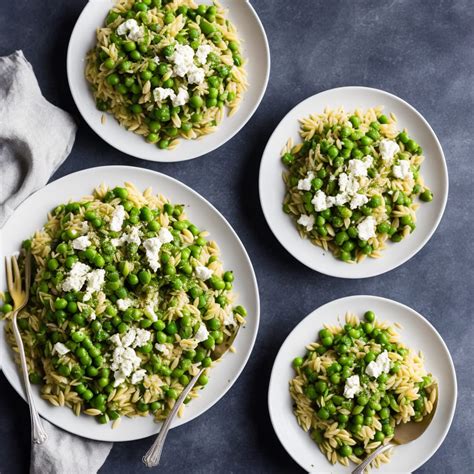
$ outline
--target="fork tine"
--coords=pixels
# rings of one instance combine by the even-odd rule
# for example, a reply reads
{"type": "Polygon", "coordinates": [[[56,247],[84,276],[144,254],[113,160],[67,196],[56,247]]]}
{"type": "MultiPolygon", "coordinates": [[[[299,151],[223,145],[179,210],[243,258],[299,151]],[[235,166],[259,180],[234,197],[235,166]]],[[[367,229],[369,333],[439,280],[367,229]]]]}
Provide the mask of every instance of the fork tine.
{"type": "Polygon", "coordinates": [[[31,281],[31,252],[32,251],[28,250],[27,251],[25,259],[25,290],[27,294],[27,298],[29,296],[29,292],[31,281]]]}
{"type": "Polygon", "coordinates": [[[21,292],[21,276],[17,260],[15,256],[12,256],[11,259],[13,268],[14,278],[14,283],[16,287],[17,291],[21,292]]]}
{"type": "Polygon", "coordinates": [[[10,262],[8,258],[6,257],[5,256],[5,261],[7,280],[7,285],[10,292],[12,291],[13,286],[12,271],[10,262]]]}

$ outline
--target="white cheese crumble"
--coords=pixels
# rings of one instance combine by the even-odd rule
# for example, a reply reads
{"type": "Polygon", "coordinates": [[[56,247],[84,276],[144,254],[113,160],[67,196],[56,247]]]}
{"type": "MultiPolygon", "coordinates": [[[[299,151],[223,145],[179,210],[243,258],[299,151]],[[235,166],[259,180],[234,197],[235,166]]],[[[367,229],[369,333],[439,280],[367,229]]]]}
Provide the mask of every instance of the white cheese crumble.
{"type": "Polygon", "coordinates": [[[365,372],[369,376],[377,378],[383,373],[388,373],[390,370],[390,360],[387,351],[384,351],[380,354],[379,354],[375,361],[370,362],[367,366],[365,372]]]}
{"type": "Polygon", "coordinates": [[[155,312],[153,303],[149,303],[144,309],[145,313],[150,317],[152,321],[157,321],[158,319],[158,317],[156,313],[155,312]]]}
{"type": "Polygon", "coordinates": [[[70,350],[70,349],[62,343],[60,342],[56,342],[53,347],[53,354],[56,353],[57,353],[61,356],[66,354],[71,351],[70,350]]]}
{"type": "Polygon", "coordinates": [[[144,369],[140,369],[138,370],[137,370],[132,374],[131,381],[132,384],[135,385],[141,382],[144,378],[146,374],[146,370],[144,369]]]}
{"type": "Polygon", "coordinates": [[[131,299],[127,298],[125,299],[118,299],[116,302],[117,306],[119,310],[124,311],[128,309],[133,303],[131,299]]]}
{"type": "Polygon", "coordinates": [[[346,193],[339,193],[335,196],[328,196],[327,199],[327,207],[329,208],[335,206],[333,205],[340,206],[341,206],[348,202],[350,196],[346,193]]]}
{"type": "Polygon", "coordinates": [[[195,55],[197,59],[200,64],[205,64],[207,60],[207,57],[212,50],[211,46],[209,45],[200,45],[197,50],[195,54],[195,55]]]}
{"type": "Polygon", "coordinates": [[[369,155],[363,160],[357,159],[353,159],[349,160],[348,165],[348,169],[350,174],[355,177],[363,177],[367,176],[367,170],[371,167],[373,162],[373,158],[369,155]]]}
{"type": "Polygon", "coordinates": [[[80,250],[81,251],[86,249],[91,245],[91,241],[87,235],[85,235],[77,238],[72,241],[72,248],[76,250],[80,250]]]}
{"type": "Polygon", "coordinates": [[[116,387],[125,381],[125,378],[130,376],[133,372],[139,368],[142,360],[137,355],[133,348],[129,347],[118,346],[114,350],[112,357],[112,363],[110,367],[114,372],[114,387],[116,387]]]}
{"type": "Polygon", "coordinates": [[[314,198],[310,201],[313,205],[316,212],[321,212],[327,209],[328,207],[326,194],[322,191],[318,190],[313,197],[314,198]]]}
{"type": "Polygon", "coordinates": [[[166,228],[162,227],[159,231],[158,238],[159,236],[159,238],[163,245],[164,244],[172,242],[174,238],[171,232],[166,228]]]}
{"type": "Polygon", "coordinates": [[[191,70],[196,67],[193,60],[194,58],[194,50],[188,45],[176,44],[173,54],[169,57],[170,61],[174,64],[173,71],[175,76],[183,77],[191,70]]]}
{"type": "Polygon", "coordinates": [[[115,334],[108,339],[116,346],[113,353],[112,358],[111,368],[114,372],[114,387],[116,387],[124,382],[126,378],[131,376],[131,383],[136,384],[142,381],[147,371],[140,368],[141,360],[132,347],[140,347],[145,344],[150,340],[151,336],[150,332],[140,328],[135,330],[131,328],[121,338],[119,334],[115,334]]]}
{"type": "Polygon", "coordinates": [[[205,73],[204,69],[196,67],[189,71],[187,76],[188,78],[188,83],[191,84],[196,84],[201,85],[204,81],[205,77],[205,73]]]}
{"type": "Polygon", "coordinates": [[[167,357],[172,353],[166,344],[162,344],[156,343],[155,346],[156,349],[160,352],[166,357],[167,357]]]}
{"type": "Polygon", "coordinates": [[[169,88],[166,88],[158,87],[154,89],[153,90],[153,96],[155,101],[159,103],[160,103],[170,97],[173,101],[176,97],[176,95],[173,89],[169,88]]]}
{"type": "Polygon", "coordinates": [[[311,189],[311,182],[314,178],[314,173],[310,172],[308,172],[307,177],[298,181],[297,189],[300,190],[306,191],[310,191],[311,189]]]}
{"type": "Polygon", "coordinates": [[[68,275],[62,284],[62,290],[66,292],[73,291],[80,291],[84,284],[85,283],[87,274],[91,268],[87,265],[80,262],[76,262],[72,267],[68,275]]]}
{"type": "Polygon", "coordinates": [[[112,239],[111,242],[115,247],[121,246],[125,244],[126,243],[134,243],[138,245],[140,245],[141,241],[140,236],[140,232],[138,227],[133,227],[130,233],[122,235],[120,238],[112,239]]]}
{"type": "Polygon", "coordinates": [[[151,332],[141,328],[137,328],[136,331],[135,339],[133,343],[133,347],[141,347],[148,343],[152,337],[151,332]]]}
{"type": "Polygon", "coordinates": [[[398,165],[394,165],[392,170],[394,177],[400,179],[404,180],[406,179],[410,180],[413,179],[413,174],[410,168],[410,162],[406,160],[400,160],[398,165]]]}
{"type": "Polygon", "coordinates": [[[200,328],[199,326],[198,330],[195,335],[194,338],[198,343],[206,341],[209,337],[209,333],[205,324],[201,323],[200,328]]]}
{"type": "Polygon", "coordinates": [[[362,390],[360,383],[359,377],[358,375],[354,375],[347,378],[344,389],[344,397],[347,398],[352,399],[356,395],[362,390]]]}
{"type": "Polygon", "coordinates": [[[350,195],[354,194],[359,190],[360,186],[354,175],[345,173],[341,173],[338,178],[339,189],[341,193],[347,193],[350,195]]]}
{"type": "Polygon", "coordinates": [[[83,301],[87,301],[91,299],[92,294],[101,290],[105,280],[105,269],[95,269],[87,274],[86,278],[87,284],[86,293],[84,294],[83,301]]]}
{"type": "MultiPolygon", "coordinates": [[[[205,70],[197,67],[194,63],[194,50],[188,45],[177,44],[173,53],[169,58],[173,65],[173,75],[176,76],[183,77],[187,75],[188,84],[197,84],[199,85],[203,83],[205,78],[205,70]]],[[[204,58],[203,50],[199,57],[204,58]]],[[[207,53],[206,58],[207,60],[207,53]]]]}
{"type": "Polygon", "coordinates": [[[386,161],[392,161],[394,155],[400,151],[400,147],[399,146],[395,141],[386,139],[384,139],[380,141],[379,146],[379,151],[383,160],[386,161]]]}
{"type": "Polygon", "coordinates": [[[358,236],[360,240],[366,241],[376,236],[376,222],[375,217],[369,216],[359,223],[357,227],[358,236]]]}
{"type": "Polygon", "coordinates": [[[213,274],[213,271],[205,266],[201,265],[197,265],[195,269],[196,277],[199,279],[204,281],[209,279],[213,274]]]}
{"type": "Polygon", "coordinates": [[[92,312],[89,317],[89,320],[92,321],[96,319],[96,317],[97,317],[95,312],[92,312]]]}
{"type": "Polygon", "coordinates": [[[114,345],[118,346],[122,346],[122,341],[121,343],[120,334],[118,333],[114,333],[109,339],[114,345]]]}
{"type": "Polygon", "coordinates": [[[132,346],[132,345],[135,340],[136,335],[136,331],[134,328],[130,328],[128,331],[123,334],[121,339],[123,347],[128,347],[132,346]]]}
{"type": "Polygon", "coordinates": [[[187,89],[183,87],[179,88],[178,93],[173,99],[172,97],[172,105],[175,107],[183,106],[184,105],[188,102],[189,98],[189,94],[187,89]]]}
{"type": "Polygon", "coordinates": [[[160,64],[160,60],[159,56],[154,56],[152,60],[155,64],[159,65],[160,64]]]}
{"type": "Polygon", "coordinates": [[[139,26],[135,19],[130,19],[120,24],[117,28],[116,33],[121,36],[126,35],[127,38],[132,41],[139,41],[143,39],[144,35],[144,31],[143,27],[139,26]]]}
{"type": "Polygon", "coordinates": [[[362,194],[355,194],[352,198],[350,202],[350,207],[351,209],[355,209],[360,207],[368,202],[369,200],[367,196],[362,194]]]}
{"type": "Polygon", "coordinates": [[[110,230],[116,232],[120,231],[122,228],[125,217],[125,210],[123,206],[122,205],[118,205],[114,210],[110,223],[110,230]]]}
{"type": "Polygon", "coordinates": [[[310,232],[313,229],[315,221],[315,216],[313,215],[309,215],[302,214],[297,221],[297,223],[304,227],[305,227],[306,231],[310,232]]]}
{"type": "Polygon", "coordinates": [[[160,268],[159,257],[159,251],[162,245],[162,241],[157,236],[152,238],[148,239],[143,242],[143,246],[145,249],[149,267],[155,272],[160,268]]]}

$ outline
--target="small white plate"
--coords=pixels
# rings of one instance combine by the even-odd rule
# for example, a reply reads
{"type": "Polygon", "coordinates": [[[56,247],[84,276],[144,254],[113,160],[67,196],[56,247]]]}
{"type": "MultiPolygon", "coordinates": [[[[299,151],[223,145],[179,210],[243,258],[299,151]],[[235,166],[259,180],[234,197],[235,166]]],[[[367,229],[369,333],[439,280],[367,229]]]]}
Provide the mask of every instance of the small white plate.
{"type": "Polygon", "coordinates": [[[271,230],[286,250],[298,260],[313,270],[335,277],[346,278],[365,278],[382,274],[395,268],[413,257],[428,241],[437,228],[444,211],[448,194],[448,173],[442,148],[433,130],[421,114],[405,101],[389,93],[380,90],[363,87],[343,87],[326,91],[313,96],[300,103],[287,114],[274,131],[265,149],[260,167],[259,182],[260,199],[264,215],[271,230]],[[386,113],[396,113],[399,129],[407,128],[410,136],[414,137],[423,149],[426,158],[421,167],[421,173],[434,195],[433,201],[421,206],[417,213],[417,226],[414,232],[400,243],[394,245],[389,242],[380,259],[368,258],[358,264],[348,264],[333,257],[332,252],[327,252],[300,237],[293,219],[281,210],[286,189],[281,175],[285,169],[280,159],[281,151],[291,136],[296,144],[300,142],[299,129],[299,120],[311,114],[321,113],[327,105],[332,108],[343,106],[347,112],[359,107],[364,109],[382,105],[386,113]]]}
{"type": "MultiPolygon", "coordinates": [[[[103,24],[108,11],[116,3],[112,0],[89,0],[77,21],[70,38],[67,55],[67,76],[73,98],[81,114],[90,127],[106,142],[117,149],[132,156],[156,162],[174,162],[183,161],[198,157],[214,150],[228,141],[245,125],[255,112],[263,97],[267,86],[270,72],[270,52],[266,35],[262,24],[256,12],[248,0],[221,0],[222,5],[229,11],[228,16],[237,29],[243,45],[243,55],[247,60],[246,68],[248,76],[249,87],[244,96],[237,112],[231,117],[224,117],[216,132],[197,140],[181,140],[175,150],[161,150],[157,147],[146,142],[143,137],[128,131],[119,125],[112,115],[107,114],[104,125],[101,121],[103,113],[97,110],[94,98],[85,77],[85,58],[89,50],[95,46],[95,30],[103,24]]],[[[206,0],[200,3],[210,3],[206,0]]]]}
{"type": "Polygon", "coordinates": [[[271,421],[279,440],[293,459],[308,472],[321,473],[349,473],[356,467],[353,463],[349,469],[339,464],[331,465],[308,434],[300,428],[292,411],[292,402],[289,392],[289,380],[295,376],[291,361],[296,357],[304,355],[306,345],[315,341],[324,323],[336,325],[344,321],[345,312],[350,311],[361,317],[369,309],[375,312],[379,320],[399,323],[404,327],[399,332],[403,343],[414,350],[421,350],[425,357],[425,368],[438,380],[439,396],[436,412],[430,426],[419,439],[409,444],[394,448],[391,462],[382,466],[374,472],[381,473],[404,473],[413,472],[426,462],[439,448],[448,432],[454,415],[457,398],[457,384],[455,370],[448,348],[435,328],[422,316],[411,308],[395,301],[375,296],[359,295],[335,300],[316,309],[297,325],[282,344],[274,363],[271,375],[268,396],[268,403],[271,421]]]}
{"type": "MultiPolygon", "coordinates": [[[[235,342],[236,353],[228,353],[211,371],[209,383],[199,396],[186,407],[183,418],[176,418],[173,427],[183,424],[199,416],[215,404],[232,386],[245,366],[254,345],[259,325],[259,297],[257,283],[253,268],[243,244],[225,218],[206,200],[190,188],[178,181],[160,173],[139,168],[123,166],[109,166],[89,169],[71,174],[51,183],[34,194],[21,204],[0,232],[0,289],[5,288],[3,257],[18,252],[23,240],[28,238],[46,222],[48,212],[59,204],[90,194],[95,186],[104,183],[111,186],[120,185],[125,181],[133,182],[141,191],[149,187],[169,198],[172,202],[185,204],[189,219],[201,228],[209,231],[210,237],[218,243],[225,266],[235,272],[235,289],[239,303],[245,306],[248,312],[246,325],[240,330],[235,342]]],[[[117,429],[112,430],[110,425],[100,425],[91,417],[84,415],[76,417],[69,408],[57,408],[40,398],[38,388],[34,386],[35,399],[41,416],[67,431],[88,438],[106,441],[128,441],[146,437],[158,432],[160,425],[155,423],[151,417],[124,418],[117,429]]],[[[4,338],[4,323],[0,321],[0,360],[5,376],[17,392],[25,399],[18,367],[14,363],[11,351],[4,338]]]]}

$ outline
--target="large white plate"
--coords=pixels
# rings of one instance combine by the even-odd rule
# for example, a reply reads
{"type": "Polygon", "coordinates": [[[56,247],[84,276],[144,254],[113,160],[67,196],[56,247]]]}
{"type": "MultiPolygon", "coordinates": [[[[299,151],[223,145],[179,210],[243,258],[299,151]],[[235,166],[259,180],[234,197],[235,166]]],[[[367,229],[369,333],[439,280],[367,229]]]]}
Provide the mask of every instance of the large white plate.
{"type": "MultiPolygon", "coordinates": [[[[4,256],[18,251],[22,241],[30,236],[45,223],[48,211],[57,205],[90,194],[95,186],[104,183],[114,186],[122,184],[125,180],[132,182],[141,190],[151,186],[154,191],[162,193],[173,202],[185,204],[190,220],[210,232],[210,238],[216,241],[220,247],[226,268],[233,269],[235,274],[235,288],[239,302],[248,309],[247,325],[241,329],[235,342],[236,354],[229,353],[212,369],[209,383],[196,399],[186,407],[184,418],[175,419],[173,426],[178,426],[195,418],[215,404],[231,387],[243,369],[253,348],[259,324],[259,297],[257,283],[253,268],[246,251],[237,235],[226,220],[213,206],[197,193],[177,180],[153,171],[123,166],[107,166],[94,168],[71,174],[49,184],[22,203],[5,225],[0,234],[0,288],[4,288],[4,256]]],[[[129,419],[125,418],[117,429],[112,430],[109,425],[100,425],[92,418],[84,415],[77,418],[69,408],[56,408],[39,397],[39,390],[35,387],[36,400],[40,414],[56,425],[68,431],[88,438],[107,441],[126,441],[147,437],[157,432],[160,425],[153,422],[153,417],[129,419]]],[[[5,376],[18,393],[24,398],[23,388],[17,367],[14,363],[11,352],[5,341],[3,323],[0,323],[0,358],[5,376]]]]}
{"type": "Polygon", "coordinates": [[[434,132],[426,120],[409,104],[396,96],[380,90],[363,87],[343,87],[326,91],[313,96],[300,103],[287,114],[274,131],[265,149],[260,167],[259,184],[260,199],[264,215],[273,233],[287,251],[302,263],[314,270],[332,276],[343,278],[362,278],[375,276],[393,269],[410,259],[426,244],[438,226],[444,211],[448,194],[448,175],[442,148],[434,132]],[[281,210],[285,191],[282,174],[285,168],[280,159],[281,151],[289,137],[293,138],[296,144],[300,142],[299,131],[299,119],[306,117],[310,114],[321,113],[327,105],[333,109],[343,105],[347,112],[359,108],[370,108],[381,104],[387,113],[393,112],[397,116],[399,129],[407,128],[410,136],[414,137],[423,149],[426,158],[422,165],[421,173],[434,195],[433,202],[421,206],[417,214],[417,227],[413,234],[398,244],[388,244],[380,259],[365,259],[362,263],[350,265],[335,258],[328,252],[310,243],[308,239],[301,239],[292,218],[281,210]]]}
{"type": "MultiPolygon", "coordinates": [[[[102,112],[97,110],[94,99],[84,75],[86,53],[95,46],[95,30],[103,24],[108,11],[114,4],[114,0],[89,0],[78,19],[71,36],[67,54],[67,72],[69,84],[74,101],[85,121],[102,139],[120,151],[139,158],[160,162],[174,162],[192,159],[213,151],[231,139],[247,122],[251,118],[264,96],[270,73],[270,52],[266,35],[262,23],[248,0],[221,0],[222,5],[228,9],[229,17],[237,28],[239,36],[243,41],[243,55],[247,60],[246,68],[248,75],[249,88],[244,95],[240,108],[232,117],[225,117],[216,132],[197,140],[181,140],[179,146],[174,150],[161,150],[155,146],[146,142],[142,137],[126,130],[111,115],[107,115],[107,119],[103,125],[101,122],[102,112]]],[[[200,3],[211,3],[205,0],[200,3]]]]}
{"type": "Polygon", "coordinates": [[[415,471],[433,455],[442,443],[449,429],[454,415],[457,397],[457,384],[454,366],[448,348],[435,328],[422,316],[411,308],[395,301],[375,296],[359,295],[339,299],[322,306],[311,313],[296,326],[283,343],[275,360],[271,376],[268,395],[268,403],[271,421],[280,441],[287,451],[298,464],[309,472],[338,474],[351,472],[355,467],[353,463],[350,469],[339,464],[332,466],[308,434],[300,428],[292,411],[292,402],[289,392],[288,383],[295,373],[290,364],[295,357],[304,355],[306,345],[316,340],[318,333],[324,323],[337,324],[344,321],[344,316],[347,311],[353,312],[361,318],[366,310],[373,310],[380,320],[400,323],[404,329],[400,330],[401,339],[407,346],[425,353],[425,368],[435,376],[439,384],[439,396],[437,410],[429,427],[419,439],[409,444],[393,449],[392,462],[374,471],[378,473],[406,473],[415,471]]]}

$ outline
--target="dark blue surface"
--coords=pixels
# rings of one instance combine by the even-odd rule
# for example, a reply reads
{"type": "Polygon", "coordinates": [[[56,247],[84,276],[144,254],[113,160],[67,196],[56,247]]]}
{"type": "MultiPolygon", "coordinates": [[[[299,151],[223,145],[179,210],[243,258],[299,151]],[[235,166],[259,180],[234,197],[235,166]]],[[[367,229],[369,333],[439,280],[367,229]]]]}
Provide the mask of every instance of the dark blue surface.
{"type": "MultiPolygon", "coordinates": [[[[459,389],[458,407],[450,433],[440,449],[417,473],[470,473],[474,460],[472,430],[474,392],[472,361],[474,333],[472,323],[473,254],[470,242],[474,229],[471,213],[474,175],[472,133],[474,118],[474,5],[471,0],[394,0],[380,1],[252,0],[266,29],[272,53],[272,72],[268,90],[260,108],[245,129],[220,149],[197,160],[172,165],[154,164],[121,154],[99,139],[81,119],[69,93],[65,71],[66,49],[71,31],[85,0],[44,0],[40,2],[4,0],[0,1],[0,56],[21,48],[33,66],[44,94],[50,101],[72,113],[79,127],[74,149],[55,177],[97,165],[125,164],[158,170],[185,182],[207,198],[227,217],[247,247],[259,279],[262,307],[260,331],[254,351],[245,371],[225,398],[202,417],[170,432],[159,472],[219,473],[224,472],[300,472],[274,435],[268,416],[266,397],[271,365],[280,345],[292,328],[317,306],[343,296],[368,293],[392,298],[415,308],[435,325],[451,350],[457,370],[459,389]],[[273,129],[290,108],[312,94],[342,85],[364,85],[384,89],[407,100],[424,115],[440,138],[446,155],[450,177],[450,196],[444,217],[436,234],[421,252],[404,266],[380,277],[357,281],[334,279],[311,271],[290,257],[276,241],[265,223],[258,200],[257,176],[261,153],[273,129]]],[[[28,470],[29,426],[27,408],[0,374],[0,473],[20,473],[28,470]]],[[[101,473],[149,472],[140,461],[151,440],[116,444],[101,473]]]]}

